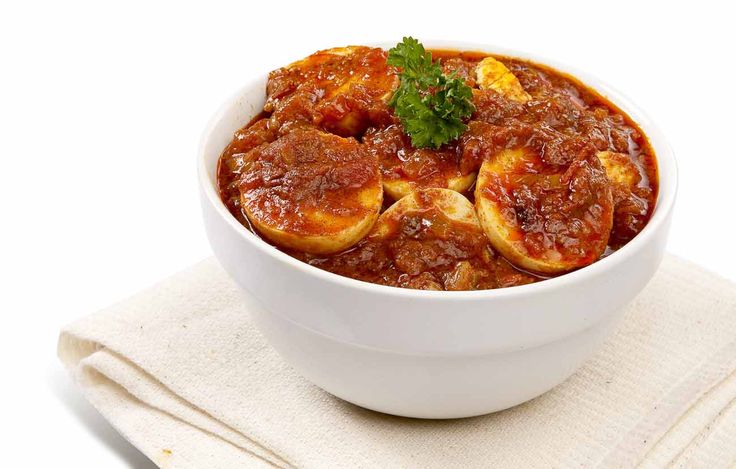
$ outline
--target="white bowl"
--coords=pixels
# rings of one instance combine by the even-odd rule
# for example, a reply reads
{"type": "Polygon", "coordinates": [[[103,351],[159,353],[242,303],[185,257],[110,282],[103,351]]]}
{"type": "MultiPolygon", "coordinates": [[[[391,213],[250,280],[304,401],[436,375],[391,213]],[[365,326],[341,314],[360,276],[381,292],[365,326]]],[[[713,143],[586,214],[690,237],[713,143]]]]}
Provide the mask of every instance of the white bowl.
{"type": "Polygon", "coordinates": [[[218,195],[215,172],[218,158],[234,133],[261,111],[265,97],[266,76],[252,81],[221,107],[205,130],[198,155],[199,178],[205,227],[214,253],[225,269],[246,293],[245,301],[258,327],[284,359],[309,380],[334,395],[363,407],[395,415],[425,418],[453,418],[473,416],[505,409],[540,395],[566,379],[595,351],[620,317],[622,309],[647,284],[662,260],[678,183],[675,159],[663,135],[645,114],[612,88],[587,74],[534,55],[479,44],[427,42],[429,48],[481,51],[528,59],[571,74],[607,97],[638,123],[649,138],[657,156],[660,186],[654,215],[642,232],[617,252],[583,269],[538,283],[495,290],[455,292],[420,291],[382,286],[339,276],[301,262],[275,249],[242,226],[228,211],[218,195]]]}

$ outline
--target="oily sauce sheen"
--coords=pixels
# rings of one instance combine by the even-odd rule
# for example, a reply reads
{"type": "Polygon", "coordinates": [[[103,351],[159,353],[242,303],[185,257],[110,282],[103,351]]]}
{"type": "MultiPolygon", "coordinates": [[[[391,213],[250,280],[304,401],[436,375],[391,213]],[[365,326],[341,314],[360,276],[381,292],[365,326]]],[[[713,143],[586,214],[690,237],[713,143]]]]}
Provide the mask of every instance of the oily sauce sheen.
{"type": "Polygon", "coordinates": [[[232,214],[244,225],[289,255],[314,266],[347,277],[389,286],[434,290],[481,290],[528,284],[586,266],[623,246],[641,231],[651,217],[657,194],[656,159],[644,133],[622,111],[576,79],[544,66],[512,58],[453,51],[431,51],[445,73],[455,73],[472,88],[475,110],[462,137],[436,150],[414,147],[388,102],[399,82],[399,70],[387,65],[385,50],[356,46],[321,51],[269,74],[264,111],[238,132],[223,152],[217,169],[220,196],[232,214]],[[503,81],[492,77],[501,70],[503,81]]]}

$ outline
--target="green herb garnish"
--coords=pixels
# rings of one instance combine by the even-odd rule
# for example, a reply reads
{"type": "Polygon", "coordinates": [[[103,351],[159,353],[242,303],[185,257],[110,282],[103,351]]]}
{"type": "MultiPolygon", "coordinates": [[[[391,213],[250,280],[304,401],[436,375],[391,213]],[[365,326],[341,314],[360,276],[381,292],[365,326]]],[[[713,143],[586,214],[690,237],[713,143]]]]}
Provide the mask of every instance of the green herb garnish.
{"type": "Polygon", "coordinates": [[[432,62],[432,57],[416,39],[409,37],[404,37],[402,42],[389,50],[387,63],[400,69],[400,85],[388,103],[394,110],[403,125],[406,134],[410,136],[413,147],[421,148],[430,147],[435,149],[459,137],[468,128],[463,120],[471,116],[475,109],[472,100],[472,89],[461,79],[456,77],[454,73],[448,76],[442,73],[441,65],[432,62]]]}

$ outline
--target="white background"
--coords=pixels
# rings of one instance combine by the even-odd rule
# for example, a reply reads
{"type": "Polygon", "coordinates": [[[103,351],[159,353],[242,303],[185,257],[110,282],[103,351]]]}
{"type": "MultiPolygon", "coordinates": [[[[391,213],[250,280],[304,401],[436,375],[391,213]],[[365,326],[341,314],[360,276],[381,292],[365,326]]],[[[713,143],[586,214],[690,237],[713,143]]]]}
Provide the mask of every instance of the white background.
{"type": "Polygon", "coordinates": [[[679,158],[681,187],[669,249],[736,281],[734,217],[736,113],[736,14],[725,10],[727,2],[648,5],[641,1],[578,2],[479,2],[477,6],[456,0],[436,4],[348,0],[330,5],[305,0],[293,5],[279,1],[186,4],[143,2],[21,2],[0,4],[0,289],[2,380],[2,436],[5,466],[106,468],[151,466],[81,398],[54,355],[60,326],[124,297],[204,257],[210,252],[201,227],[193,161],[200,131],[220,103],[248,79],[323,47],[414,37],[484,42],[546,55],[591,72],[625,92],[659,123],[679,158]]]}

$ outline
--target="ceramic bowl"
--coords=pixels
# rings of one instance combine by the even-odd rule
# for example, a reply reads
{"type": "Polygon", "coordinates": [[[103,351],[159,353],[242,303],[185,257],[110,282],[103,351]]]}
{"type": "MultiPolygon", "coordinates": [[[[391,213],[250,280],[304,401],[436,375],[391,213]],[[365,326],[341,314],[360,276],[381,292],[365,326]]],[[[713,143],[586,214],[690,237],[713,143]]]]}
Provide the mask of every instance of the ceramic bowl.
{"type": "Polygon", "coordinates": [[[235,132],[261,111],[265,97],[266,76],[251,81],[222,106],[204,132],[198,156],[199,180],[204,222],[213,251],[226,271],[245,292],[244,301],[256,324],[282,358],[307,379],[333,395],[363,407],[395,415],[424,418],[452,418],[473,416],[505,409],[538,396],[565,380],[596,350],[622,315],[622,308],[638,294],[657,270],[665,249],[676,192],[677,171],[673,153],[656,125],[623,95],[596,78],[549,59],[489,45],[448,42],[425,42],[428,48],[481,51],[526,59],[569,73],[600,92],[638,123],[650,140],[657,156],[660,188],[653,216],[642,232],[617,252],[585,268],[538,283],[495,290],[454,292],[408,290],[372,284],[332,274],[296,260],[256,237],[232,216],[218,196],[216,177],[217,159],[235,132]]]}

